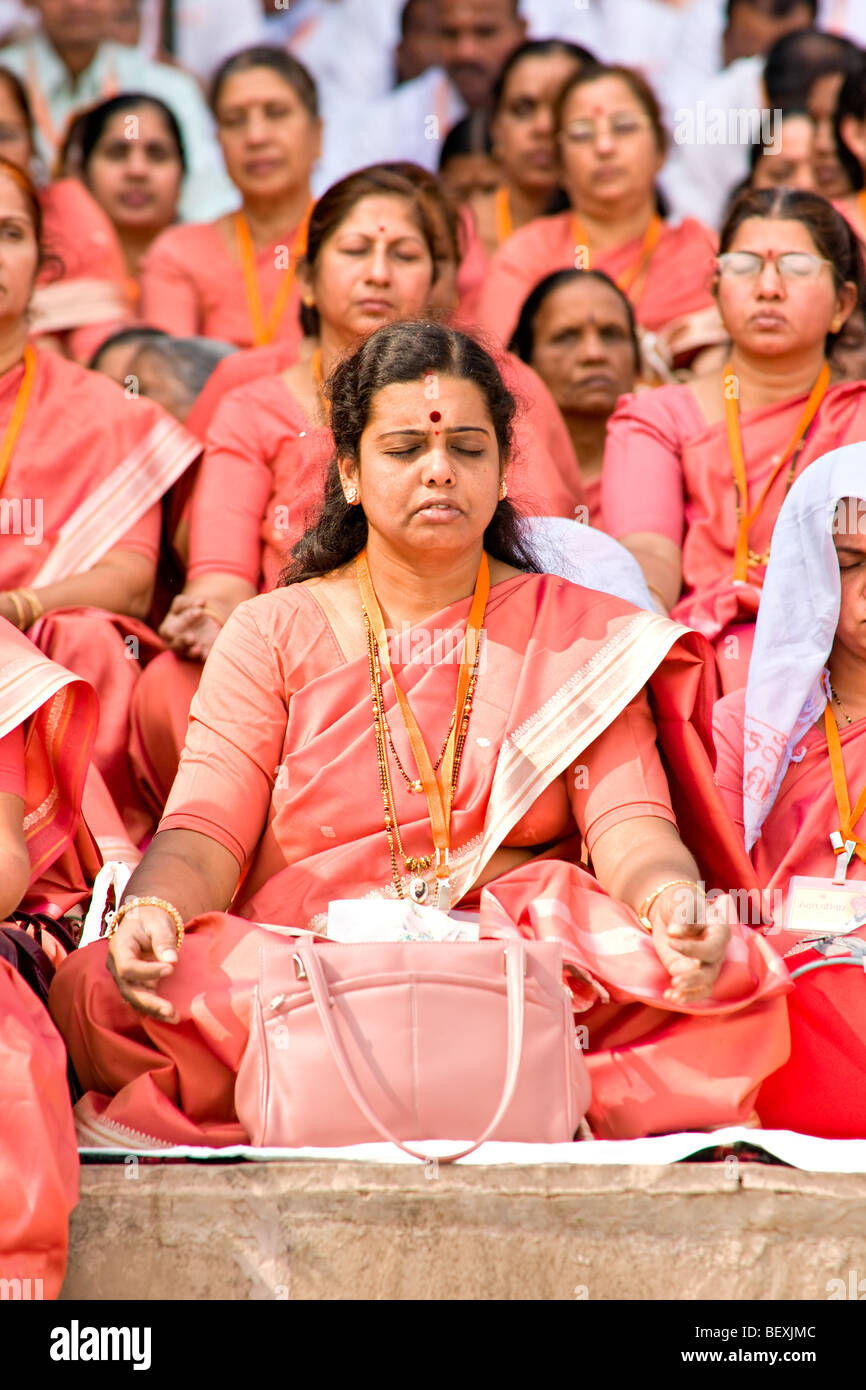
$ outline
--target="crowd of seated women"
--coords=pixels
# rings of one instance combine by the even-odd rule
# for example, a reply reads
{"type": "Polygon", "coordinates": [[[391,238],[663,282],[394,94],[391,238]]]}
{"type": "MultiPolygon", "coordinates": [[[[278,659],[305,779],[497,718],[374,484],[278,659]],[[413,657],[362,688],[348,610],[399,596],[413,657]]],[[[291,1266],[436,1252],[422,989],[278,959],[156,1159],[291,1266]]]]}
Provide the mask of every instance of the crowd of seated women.
{"type": "MultiPolygon", "coordinates": [[[[866,893],[841,935],[805,925],[804,893],[844,892],[866,874],[866,226],[866,51],[812,28],[768,33],[758,66],[767,89],[790,93],[773,132],[760,131],[713,227],[665,196],[677,183],[667,98],[634,66],[598,59],[573,29],[526,39],[512,0],[463,0],[517,40],[457,88],[465,114],[441,132],[438,174],[391,147],[314,195],[318,163],[343,109],[288,47],[252,46],[227,56],[210,83],[214,133],[237,206],[207,221],[178,218],[189,161],[184,121],[154,89],[114,90],[69,116],[52,173],[37,168],[46,96],[26,66],[0,70],[0,1110],[19,1117],[0,1134],[0,1269],[61,1287],[79,1144],[127,1149],[244,1143],[233,1087],[248,1039],[261,922],[321,932],[333,898],[413,898],[475,915],[481,937],[563,938],[597,995],[587,1015],[591,1133],[615,1139],[739,1123],[866,1139],[866,1063],[857,968],[866,931],[866,893]],[[377,655],[375,613],[395,632],[484,629],[485,658],[460,685],[457,666],[411,656],[428,642],[377,655]],[[435,819],[397,685],[451,774],[445,831],[435,819]],[[120,908],[110,934],[84,920],[95,881],[109,876],[120,908]]],[[[396,90],[437,72],[454,87],[455,5],[431,0],[431,57],[396,90]]]]}

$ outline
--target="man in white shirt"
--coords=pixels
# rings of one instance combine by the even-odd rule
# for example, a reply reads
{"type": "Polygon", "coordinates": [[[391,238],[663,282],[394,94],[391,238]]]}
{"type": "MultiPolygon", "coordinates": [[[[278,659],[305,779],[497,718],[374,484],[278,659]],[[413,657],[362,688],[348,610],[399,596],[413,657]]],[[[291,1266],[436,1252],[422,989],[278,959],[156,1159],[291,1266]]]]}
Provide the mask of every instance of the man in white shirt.
{"type": "MultiPolygon", "coordinates": [[[[771,42],[764,50],[735,58],[703,87],[695,99],[673,114],[671,151],[659,182],[675,213],[694,216],[717,228],[732,189],[748,174],[751,142],[760,138],[762,120],[766,124],[775,109],[792,104],[789,95],[781,102],[773,92],[769,102],[762,80],[768,49],[790,34],[806,29],[814,22],[816,0],[729,0],[724,43],[726,53],[743,52],[760,39],[771,42]],[[725,139],[718,139],[724,125],[725,139]],[[743,139],[748,124],[749,139],[743,139]]],[[[797,93],[797,105],[806,105],[807,90],[797,93]]]]}
{"type": "Polygon", "coordinates": [[[195,80],[180,69],[148,59],[139,49],[103,39],[114,8],[114,0],[33,0],[41,22],[38,32],[23,42],[0,49],[0,63],[12,69],[25,82],[33,110],[38,150],[50,170],[71,117],[79,110],[124,91],[144,92],[160,98],[172,109],[181,127],[189,168],[181,200],[181,215],[187,220],[208,220],[236,206],[237,195],[226,175],[207,106],[195,80]]]}
{"type": "MultiPolygon", "coordinates": [[[[481,108],[487,103],[496,77],[508,55],[525,40],[526,28],[516,0],[438,0],[438,63],[414,79],[401,84],[377,103],[341,112],[338,132],[326,122],[324,156],[314,182],[318,191],[356,167],[379,160],[411,160],[432,171],[437,170],[441,145],[449,129],[470,110],[481,108]]],[[[403,30],[412,19],[412,12],[424,0],[408,0],[403,12],[403,30]]]]}

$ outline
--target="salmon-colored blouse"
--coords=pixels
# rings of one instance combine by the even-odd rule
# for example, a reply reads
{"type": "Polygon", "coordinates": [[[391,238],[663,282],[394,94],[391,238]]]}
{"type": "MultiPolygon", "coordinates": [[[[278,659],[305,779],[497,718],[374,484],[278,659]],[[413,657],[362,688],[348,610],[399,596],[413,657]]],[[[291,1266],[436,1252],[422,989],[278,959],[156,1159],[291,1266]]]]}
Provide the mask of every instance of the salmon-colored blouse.
{"type": "MultiPolygon", "coordinates": [[[[142,321],[176,336],[202,335],[247,348],[254,346],[253,327],[240,263],[231,255],[227,240],[217,222],[175,226],[159,235],[144,259],[141,272],[140,314],[142,321]]],[[[286,274],[285,263],[298,231],[292,228],[280,240],[256,253],[256,273],[265,321],[286,274]]],[[[295,283],[274,333],[274,340],[289,349],[295,362],[302,338],[299,315],[300,297],[295,283]]]]}

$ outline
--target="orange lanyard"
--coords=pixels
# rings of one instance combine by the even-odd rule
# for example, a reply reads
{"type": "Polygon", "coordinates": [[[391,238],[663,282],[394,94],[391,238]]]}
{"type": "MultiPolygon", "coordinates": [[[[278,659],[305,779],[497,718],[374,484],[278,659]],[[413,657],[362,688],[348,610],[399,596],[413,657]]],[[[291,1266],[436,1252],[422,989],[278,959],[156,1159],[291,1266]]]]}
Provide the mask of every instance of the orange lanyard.
{"type": "Polygon", "coordinates": [[[24,352],[24,374],[19,388],[11,417],[0,445],[0,490],[4,484],[11,462],[13,451],[26,414],[30,398],[37,365],[37,356],[32,346],[28,345],[24,352]]]}
{"type": "MultiPolygon", "coordinates": [[[[650,221],[640,249],[633,262],[616,279],[616,284],[635,303],[639,300],[644,288],[643,283],[633,298],[629,293],[637,280],[649,267],[649,263],[659,241],[664,225],[661,218],[656,213],[650,221]]],[[[588,254],[588,263],[580,268],[592,269],[592,254],[584,226],[575,213],[572,218],[572,229],[575,247],[586,247],[588,254]]]]}
{"type": "MultiPolygon", "coordinates": [[[[773,470],[752,510],[748,510],[748,485],[739,422],[739,413],[735,376],[729,362],[723,372],[725,413],[729,450],[738,497],[738,518],[739,522],[734,561],[734,581],[747,582],[749,559],[748,537],[749,531],[760,512],[770,489],[786,463],[791,460],[789,487],[808,430],[828,388],[830,377],[829,364],[825,362],[804,408],[791,441],[773,470]]],[[[760,563],[767,563],[761,556],[760,563]]]]}
{"type": "Polygon", "coordinates": [[[254,346],[264,346],[271,343],[284,313],[294,285],[297,262],[305,252],[309,219],[313,204],[311,203],[298,229],[290,252],[290,262],[284,274],[265,322],[257,274],[255,250],[247,221],[242,211],[235,214],[234,220],[238,252],[242,270],[249,313],[253,331],[254,346]]]}
{"type": "Polygon", "coordinates": [[[866,843],[855,836],[854,829],[866,809],[866,786],[862,789],[852,812],[850,803],[839,732],[828,701],[824,710],[824,722],[835,794],[840,819],[838,835],[830,836],[837,856],[845,852],[844,842],[854,843],[854,851],[862,861],[866,862],[866,843]]]}
{"type": "Polygon", "coordinates": [[[502,186],[495,191],[495,216],[497,243],[500,247],[513,233],[513,224],[510,207],[509,193],[506,187],[502,186]]]}
{"type": "MultiPolygon", "coordinates": [[[[356,574],[362,601],[395,692],[427,802],[436,857],[435,876],[440,882],[449,876],[452,777],[458,732],[458,719],[453,722],[438,772],[434,771],[431,759],[415,716],[393,673],[386,629],[371,578],[365,549],[356,558],[356,574]]],[[[468,620],[458,679],[456,705],[458,711],[463,708],[476,658],[490,586],[488,557],[483,552],[468,620]]]]}

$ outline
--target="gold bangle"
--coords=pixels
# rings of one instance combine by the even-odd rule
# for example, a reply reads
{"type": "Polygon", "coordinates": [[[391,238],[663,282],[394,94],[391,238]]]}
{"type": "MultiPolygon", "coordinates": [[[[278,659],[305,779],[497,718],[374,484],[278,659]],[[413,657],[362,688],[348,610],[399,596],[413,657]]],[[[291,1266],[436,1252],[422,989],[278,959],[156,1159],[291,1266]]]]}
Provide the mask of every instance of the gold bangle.
{"type": "Polygon", "coordinates": [[[199,610],[202,614],[209,617],[218,624],[221,629],[225,624],[226,619],[222,617],[211,606],[204,604],[199,610]]]}
{"type": "Polygon", "coordinates": [[[19,592],[15,590],[11,590],[6,592],[6,596],[11,601],[15,609],[17,618],[16,625],[19,631],[26,631],[28,624],[26,619],[19,592]]]}
{"type": "Polygon", "coordinates": [[[684,885],[695,888],[700,895],[706,896],[700,884],[694,880],[680,878],[665,882],[644,898],[637,915],[641,924],[648,933],[652,934],[653,928],[649,918],[649,912],[658,898],[671,887],[684,885]]]}
{"type": "Polygon", "coordinates": [[[126,913],[134,907],[151,906],[159,908],[167,913],[172,919],[176,929],[177,947],[181,947],[184,937],[184,921],[178,909],[164,899],[154,896],[143,896],[125,899],[114,913],[107,916],[108,928],[105,936],[110,937],[114,935],[126,913]]]}
{"type": "Polygon", "coordinates": [[[28,588],[21,588],[17,591],[21,598],[25,599],[29,606],[31,611],[31,621],[30,625],[34,624],[45,612],[44,606],[39,599],[33,590],[28,588]]]}

